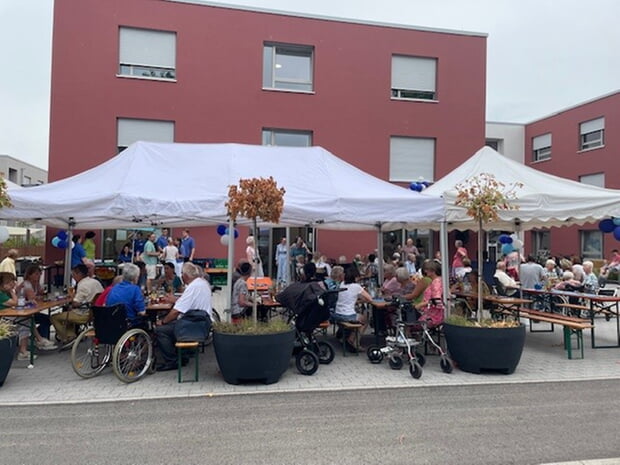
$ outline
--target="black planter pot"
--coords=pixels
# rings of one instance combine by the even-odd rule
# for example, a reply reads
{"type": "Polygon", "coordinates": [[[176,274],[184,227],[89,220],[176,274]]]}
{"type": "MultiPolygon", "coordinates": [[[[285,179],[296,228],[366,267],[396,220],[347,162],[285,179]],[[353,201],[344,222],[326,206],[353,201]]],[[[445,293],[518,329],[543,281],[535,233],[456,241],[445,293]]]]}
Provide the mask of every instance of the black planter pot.
{"type": "Polygon", "coordinates": [[[289,366],[295,340],[295,332],[293,328],[289,332],[274,334],[248,335],[230,334],[215,332],[213,342],[217,361],[221,372],[226,382],[230,384],[238,384],[245,381],[256,381],[271,384],[277,382],[289,366]]]}
{"type": "Polygon", "coordinates": [[[17,336],[9,338],[0,340],[0,386],[2,386],[7,376],[13,361],[18,345],[18,340],[17,336]]]}
{"type": "Polygon", "coordinates": [[[486,328],[458,326],[445,323],[443,327],[447,345],[451,358],[461,370],[474,373],[480,373],[484,371],[495,371],[507,374],[513,373],[518,365],[523,350],[525,339],[525,328],[523,324],[513,328],[486,328]]]}

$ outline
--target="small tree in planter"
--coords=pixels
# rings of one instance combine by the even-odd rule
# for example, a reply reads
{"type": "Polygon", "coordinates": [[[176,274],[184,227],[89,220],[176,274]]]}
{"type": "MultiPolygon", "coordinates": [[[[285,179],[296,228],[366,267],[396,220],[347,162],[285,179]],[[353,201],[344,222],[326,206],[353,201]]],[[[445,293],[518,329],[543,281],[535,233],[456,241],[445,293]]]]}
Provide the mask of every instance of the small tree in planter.
{"type": "MultiPolygon", "coordinates": [[[[261,218],[264,221],[272,223],[278,223],[283,209],[285,189],[277,187],[276,181],[271,177],[267,179],[263,178],[240,179],[239,184],[230,186],[228,195],[229,199],[226,205],[230,218],[234,221],[240,215],[252,220],[254,234],[256,238],[254,247],[258,248],[259,240],[259,234],[257,226],[257,218],[261,218]]],[[[253,300],[253,318],[255,323],[257,318],[257,308],[256,299],[253,300]]],[[[256,289],[256,283],[258,264],[253,264],[255,285],[253,289],[256,289]]]]}
{"type": "Polygon", "coordinates": [[[519,207],[511,203],[516,197],[516,189],[523,185],[518,182],[508,187],[489,173],[482,173],[456,186],[457,194],[455,205],[465,208],[467,212],[478,224],[478,261],[479,273],[477,311],[477,321],[473,322],[465,318],[452,316],[447,319],[444,330],[451,357],[462,370],[478,373],[484,369],[500,370],[507,374],[514,372],[521,356],[525,339],[525,327],[516,320],[507,320],[499,322],[490,320],[482,321],[483,296],[482,291],[482,247],[483,225],[499,220],[499,210],[515,210],[519,207]]]}
{"type": "MultiPolygon", "coordinates": [[[[268,384],[277,382],[288,367],[292,353],[295,340],[295,333],[291,325],[279,320],[268,323],[257,323],[257,310],[256,299],[253,300],[253,321],[245,321],[240,324],[216,323],[214,327],[214,347],[219,367],[226,382],[234,384],[249,380],[259,380],[268,384]]],[[[230,218],[235,220],[239,215],[251,219],[256,236],[258,236],[257,219],[278,224],[283,208],[283,197],[286,190],[277,187],[275,180],[271,178],[240,179],[238,186],[234,185],[229,187],[229,199],[226,205],[230,218]]],[[[257,276],[256,267],[254,267],[254,280],[257,276]]],[[[258,247],[258,239],[254,244],[258,247]]]]}

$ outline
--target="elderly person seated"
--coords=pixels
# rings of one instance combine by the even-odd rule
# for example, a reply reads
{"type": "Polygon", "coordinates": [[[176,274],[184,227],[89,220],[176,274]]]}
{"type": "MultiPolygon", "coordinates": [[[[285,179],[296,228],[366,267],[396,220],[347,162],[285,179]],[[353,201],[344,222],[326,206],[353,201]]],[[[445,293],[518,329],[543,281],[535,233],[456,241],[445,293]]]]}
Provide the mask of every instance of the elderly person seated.
{"type": "Polygon", "coordinates": [[[545,266],[543,272],[543,282],[544,286],[548,289],[552,288],[558,281],[559,277],[558,270],[556,263],[553,259],[549,259],[545,262],[545,266]]]}
{"type": "Polygon", "coordinates": [[[496,282],[497,291],[499,295],[513,296],[517,293],[519,285],[514,279],[507,274],[506,270],[507,264],[503,261],[498,261],[496,265],[496,271],[494,275],[496,282]]]}
{"type": "Polygon", "coordinates": [[[183,291],[183,284],[181,278],[177,276],[175,272],[176,268],[174,263],[166,262],[163,266],[164,273],[162,277],[155,282],[155,286],[161,286],[165,293],[179,293],[183,291]]]}
{"type": "Polygon", "coordinates": [[[140,273],[139,267],[134,264],[128,263],[124,265],[122,273],[123,280],[111,288],[106,299],[106,306],[112,306],[118,304],[124,304],[127,320],[131,327],[140,327],[145,326],[145,301],[141,289],[137,284],[140,273]]]}
{"type": "Polygon", "coordinates": [[[89,268],[84,264],[79,264],[72,268],[72,277],[77,282],[76,290],[70,305],[71,309],[67,312],[58,313],[51,316],[51,321],[56,331],[57,338],[65,345],[76,338],[76,325],[85,324],[90,320],[90,310],[89,306],[97,295],[103,292],[103,288],[99,281],[89,276],[89,268]]]}
{"type": "Polygon", "coordinates": [[[383,269],[384,273],[384,281],[381,287],[381,292],[384,298],[389,299],[395,294],[398,294],[401,286],[396,277],[396,273],[395,272],[396,268],[390,264],[386,264],[383,269]]]}
{"type": "Polygon", "coordinates": [[[583,282],[584,291],[590,293],[597,293],[599,288],[599,282],[598,277],[594,274],[593,269],[594,266],[592,261],[587,260],[583,262],[584,279],[583,282]]]}
{"type": "Polygon", "coordinates": [[[240,321],[251,314],[252,307],[253,303],[247,285],[247,281],[252,274],[252,266],[249,262],[244,262],[239,265],[238,269],[240,276],[233,286],[232,295],[231,308],[232,322],[235,323],[240,321]]]}
{"type": "Polygon", "coordinates": [[[570,271],[564,271],[562,275],[561,281],[557,283],[553,288],[557,290],[574,291],[582,291],[583,287],[582,283],[574,278],[574,274],[570,271]]]}

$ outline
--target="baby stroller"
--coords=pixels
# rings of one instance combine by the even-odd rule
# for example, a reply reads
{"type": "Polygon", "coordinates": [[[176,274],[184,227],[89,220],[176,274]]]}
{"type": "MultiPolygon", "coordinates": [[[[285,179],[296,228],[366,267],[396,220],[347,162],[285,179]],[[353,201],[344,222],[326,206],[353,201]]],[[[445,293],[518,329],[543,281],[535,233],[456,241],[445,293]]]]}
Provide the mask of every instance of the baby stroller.
{"type": "Polygon", "coordinates": [[[325,341],[318,341],[314,333],[321,323],[329,319],[330,302],[337,296],[337,291],[327,291],[317,282],[299,282],[290,285],[275,297],[287,310],[289,322],[293,322],[296,329],[296,340],[293,353],[296,360],[296,367],[301,374],[312,375],[317,371],[319,364],[328,364],[333,361],[335,353],[331,344],[325,341]]]}
{"type": "Polygon", "coordinates": [[[403,302],[396,298],[392,300],[397,309],[396,334],[392,336],[386,336],[386,346],[371,345],[367,350],[367,355],[371,363],[378,364],[387,356],[390,369],[399,370],[405,365],[403,358],[406,357],[409,363],[409,369],[411,376],[415,379],[419,379],[422,375],[426,359],[416,348],[427,341],[436,348],[440,356],[440,368],[446,373],[451,373],[453,369],[453,363],[445,351],[435,342],[430,333],[432,324],[428,319],[422,318],[418,319],[418,312],[407,302],[403,302]],[[406,336],[408,331],[410,333],[414,331],[421,335],[418,339],[406,336]]]}

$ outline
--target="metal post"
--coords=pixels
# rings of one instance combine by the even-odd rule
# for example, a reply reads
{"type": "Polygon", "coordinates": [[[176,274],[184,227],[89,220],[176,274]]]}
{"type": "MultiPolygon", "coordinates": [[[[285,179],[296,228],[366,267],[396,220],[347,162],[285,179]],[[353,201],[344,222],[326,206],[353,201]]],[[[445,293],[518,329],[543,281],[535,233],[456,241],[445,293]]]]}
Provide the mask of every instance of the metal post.
{"type": "MultiPolygon", "coordinates": [[[[229,235],[227,261],[228,259],[227,276],[227,281],[226,304],[226,309],[232,309],[232,276],[235,265],[234,262],[234,229],[235,225],[233,220],[230,218],[228,227],[229,235]]],[[[224,318],[228,319],[228,315],[224,318]]]]}
{"type": "Polygon", "coordinates": [[[380,288],[383,282],[383,267],[384,263],[383,258],[383,239],[382,224],[377,222],[376,226],[378,231],[378,237],[377,241],[378,245],[377,255],[378,267],[378,287],[380,288]]]}

